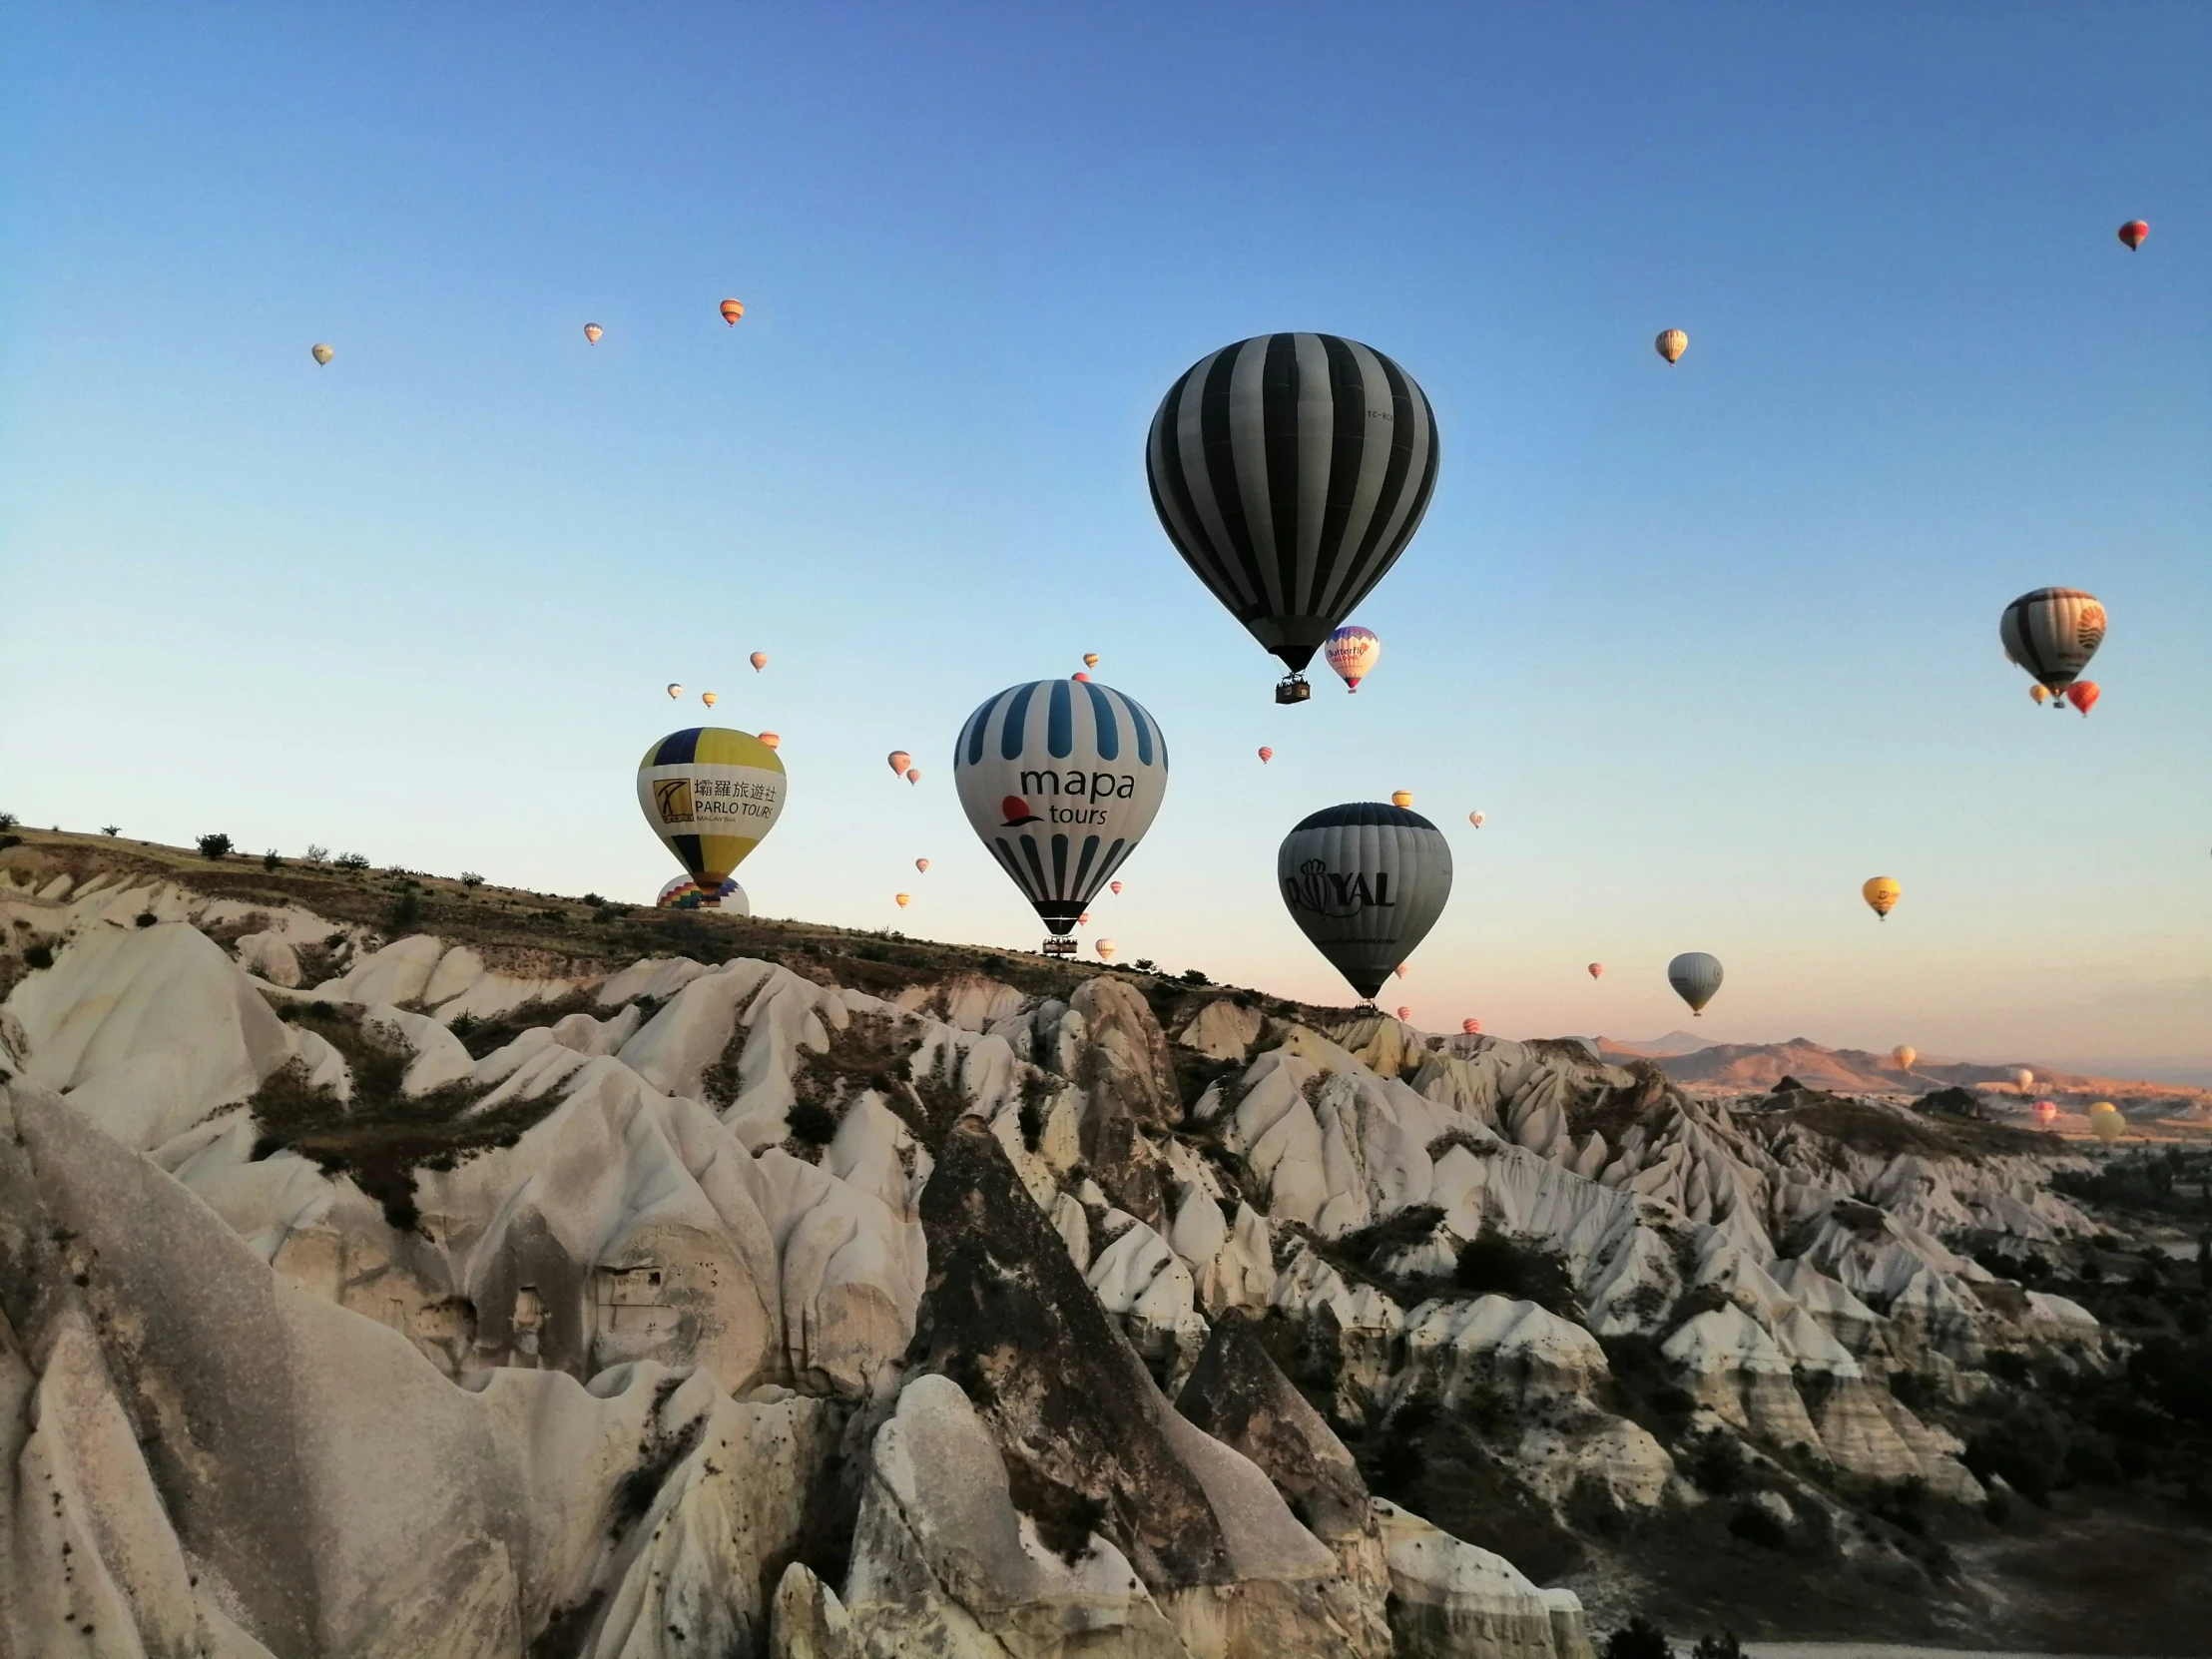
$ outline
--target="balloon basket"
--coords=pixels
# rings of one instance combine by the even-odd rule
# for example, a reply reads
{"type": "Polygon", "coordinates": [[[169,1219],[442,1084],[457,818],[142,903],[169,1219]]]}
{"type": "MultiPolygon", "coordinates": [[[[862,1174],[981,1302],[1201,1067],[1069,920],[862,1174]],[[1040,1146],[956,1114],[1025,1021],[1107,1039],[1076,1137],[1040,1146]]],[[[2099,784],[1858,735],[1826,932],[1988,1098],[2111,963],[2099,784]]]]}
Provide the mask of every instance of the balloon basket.
{"type": "Polygon", "coordinates": [[[1049,937],[1043,941],[1039,952],[1047,957],[1073,956],[1077,954],[1079,949],[1078,941],[1070,937],[1049,937]]]}
{"type": "Polygon", "coordinates": [[[1294,673],[1281,681],[1275,689],[1275,702],[1280,705],[1291,705],[1311,700],[1312,687],[1301,674],[1294,673]]]}

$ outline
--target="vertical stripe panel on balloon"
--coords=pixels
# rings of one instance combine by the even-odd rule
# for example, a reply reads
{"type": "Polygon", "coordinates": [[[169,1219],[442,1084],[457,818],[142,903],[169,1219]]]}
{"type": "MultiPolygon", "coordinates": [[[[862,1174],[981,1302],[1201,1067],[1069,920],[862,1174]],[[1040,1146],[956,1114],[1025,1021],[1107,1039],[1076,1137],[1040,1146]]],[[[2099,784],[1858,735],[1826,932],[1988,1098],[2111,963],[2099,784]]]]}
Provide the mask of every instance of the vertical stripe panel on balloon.
{"type": "MultiPolygon", "coordinates": [[[[1139,764],[1146,766],[1154,765],[1155,739],[1147,717],[1139,706],[1124,695],[1121,700],[1135,734],[1139,764]]],[[[1163,739],[1159,744],[1160,765],[1167,764],[1163,739]]]]}
{"type": "Polygon", "coordinates": [[[1318,615],[1324,586],[1322,556],[1324,530],[1329,518],[1330,463],[1335,423],[1335,404],[1330,355],[1320,335],[1308,332],[1296,334],[1299,397],[1297,405],[1298,437],[1296,477],[1298,489],[1296,546],[1293,552],[1300,612],[1318,615]]]}
{"type": "Polygon", "coordinates": [[[1243,574],[1244,584],[1253,596],[1247,619],[1265,609],[1266,585],[1257,560],[1243,502],[1234,444],[1232,383],[1240,358],[1248,354],[1238,345],[1218,352],[1201,388],[1199,414],[1205,488],[1200,504],[1202,518],[1209,516],[1222,527],[1220,544],[1225,562],[1233,562],[1243,574]]]}
{"type": "Polygon", "coordinates": [[[1093,863],[1100,846],[1100,836],[1093,834],[1085,837],[1078,859],[1072,882],[1071,896],[1085,903],[1096,890],[1096,880],[1086,887],[1086,880],[1091,874],[1093,863]]]}
{"type": "MultiPolygon", "coordinates": [[[[1330,470],[1327,486],[1327,505],[1319,536],[1314,590],[1316,614],[1332,614],[1340,557],[1354,513],[1360,511],[1367,486],[1366,420],[1359,359],[1350,343],[1330,335],[1323,341],[1329,368],[1331,437],[1330,470]]],[[[1374,467],[1374,483],[1379,488],[1383,468],[1380,462],[1374,467]]]]}
{"type": "Polygon", "coordinates": [[[1064,899],[1070,895],[1067,880],[1068,836],[1063,832],[1054,832],[1051,837],[1052,878],[1048,890],[1051,896],[1064,899]]]}
{"type": "Polygon", "coordinates": [[[1222,359],[1234,351],[1215,351],[1185,375],[1172,431],[1168,435],[1174,478],[1180,480],[1197,535],[1197,545],[1203,548],[1215,574],[1198,573],[1241,621],[1248,621],[1260,608],[1259,589],[1237,540],[1243,531],[1241,517],[1233,530],[1225,514],[1216,485],[1213,457],[1208,447],[1208,433],[1216,422],[1207,392],[1218,373],[1225,380],[1219,398],[1226,399],[1226,368],[1222,359]]]}
{"type": "Polygon", "coordinates": [[[1378,505],[1378,512],[1359,548],[1349,560],[1339,603],[1348,611],[1384,575],[1416,524],[1415,507],[1426,503],[1423,491],[1426,454],[1414,452],[1416,441],[1426,450],[1425,399],[1409,391],[1406,379],[1388,359],[1378,356],[1377,363],[1392,409],[1389,467],[1378,505]]]}
{"type": "Polygon", "coordinates": [[[688,729],[672,734],[664,739],[655,754],[653,764],[657,766],[682,765],[694,761],[700,729],[688,729]]]}
{"type": "Polygon", "coordinates": [[[1372,398],[1385,395],[1386,385],[1378,353],[1358,341],[1343,341],[1347,376],[1333,387],[1333,396],[1342,413],[1342,424],[1359,423],[1362,439],[1358,453],[1359,467],[1342,530],[1328,550],[1328,565],[1320,612],[1327,615],[1343,615],[1351,610],[1350,594],[1358,549],[1370,540],[1378,523],[1387,515],[1386,494],[1394,450],[1387,436],[1367,418],[1372,398]]]}
{"type": "Polygon", "coordinates": [[[1120,758],[1120,736],[1112,702],[1103,688],[1092,682],[1085,681],[1082,685],[1092,709],[1094,719],[1096,751],[1101,759],[1110,762],[1120,758]]]}
{"type": "Polygon", "coordinates": [[[1285,596],[1285,608],[1294,615],[1305,611],[1306,590],[1299,581],[1297,550],[1299,537],[1300,425],[1299,421],[1300,367],[1296,334],[1280,333],[1267,336],[1260,387],[1260,455],[1269,507],[1269,537],[1277,589],[1285,596]]]}
{"type": "Polygon", "coordinates": [[[1074,748],[1073,712],[1070,680],[1056,679],[1049,683],[1046,745],[1048,754],[1056,760],[1065,760],[1074,748]]]}
{"type": "Polygon", "coordinates": [[[1001,759],[1009,761],[1019,759],[1025,748],[1028,710],[1037,684],[1033,682],[1017,688],[1009,700],[1000,734],[999,750],[1001,759]]]}
{"type": "Polygon", "coordinates": [[[1004,836],[992,838],[988,844],[1003,868],[1033,903],[1039,895],[1032,889],[1030,880],[1015,857],[1004,836]]]}
{"type": "Polygon", "coordinates": [[[1095,879],[1099,885],[1111,878],[1129,851],[1131,845],[1124,838],[1117,838],[1108,846],[1106,854],[1097,871],[1095,879]]]}
{"type": "Polygon", "coordinates": [[[687,869],[696,877],[704,870],[702,837],[695,833],[679,833],[670,838],[669,843],[687,869]]]}
{"type": "Polygon", "coordinates": [[[1228,384],[1227,415],[1228,452],[1232,465],[1232,487],[1238,492],[1244,526],[1247,557],[1271,611],[1279,616],[1291,609],[1277,561],[1269,486],[1265,383],[1272,336],[1261,336],[1240,347],[1228,384]]]}
{"type": "Polygon", "coordinates": [[[1054,890],[1045,870],[1034,833],[1024,830],[1019,839],[1020,848],[1034,879],[1032,890],[1034,901],[1041,902],[1053,896],[1054,890]]]}
{"type": "Polygon", "coordinates": [[[992,696],[974,715],[965,734],[966,763],[970,766],[979,765],[982,761],[990,718],[1006,693],[1002,692],[992,696]]]}
{"type": "Polygon", "coordinates": [[[1181,428],[1187,404],[1186,389],[1205,364],[1201,362],[1174,382],[1155,417],[1147,438],[1148,480],[1157,514],[1170,529],[1170,540],[1196,576],[1220,598],[1236,590],[1221,567],[1211,540],[1201,526],[1184,463],[1181,428]]]}

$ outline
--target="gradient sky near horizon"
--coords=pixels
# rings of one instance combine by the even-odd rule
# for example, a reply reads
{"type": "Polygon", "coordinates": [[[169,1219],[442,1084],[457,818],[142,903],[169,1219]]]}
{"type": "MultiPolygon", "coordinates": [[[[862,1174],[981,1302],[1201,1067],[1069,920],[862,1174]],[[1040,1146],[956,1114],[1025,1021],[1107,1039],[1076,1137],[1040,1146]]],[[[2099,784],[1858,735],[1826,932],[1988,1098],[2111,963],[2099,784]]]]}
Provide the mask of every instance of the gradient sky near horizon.
{"type": "Polygon", "coordinates": [[[0,72],[0,805],[35,824],[333,851],[551,890],[648,898],[674,866],[639,818],[630,777],[649,741],[703,714],[661,686],[720,692],[716,722],[783,733],[791,806],[741,874],[761,912],[1027,948],[1042,929],[966,829],[949,782],[952,735],[985,695],[1102,653],[1099,676],[1154,712],[1175,759],[1164,813],[1091,928],[1136,955],[1311,999],[1349,999],[1274,892],[1275,844],[1309,811],[1405,787],[1455,845],[1453,902],[1392,990],[1430,1028],[1648,1036],[1689,1021],[1662,978],[1676,950],[1713,950],[1729,973],[1702,1033],[2212,1076],[2212,6],[2199,5],[879,6],[11,8],[0,72]],[[1214,346],[1272,328],[1349,333],[1394,355],[1434,401],[1444,467],[1422,531],[1360,615],[1386,650],[1356,699],[1319,670],[1311,706],[1277,709],[1274,665],[1202,590],[1160,534],[1142,478],[1144,428],[1172,377],[1214,346]],[[2094,718],[2035,711],[1994,637],[2003,603],[2044,583],[2085,586],[2111,609],[2094,718]],[[1886,924],[1858,896],[1876,872],[1905,883],[1886,924]],[[1692,339],[1671,371],[1650,343],[1668,325],[1692,339]],[[918,789],[883,767],[894,746],[917,755],[918,789]]]}

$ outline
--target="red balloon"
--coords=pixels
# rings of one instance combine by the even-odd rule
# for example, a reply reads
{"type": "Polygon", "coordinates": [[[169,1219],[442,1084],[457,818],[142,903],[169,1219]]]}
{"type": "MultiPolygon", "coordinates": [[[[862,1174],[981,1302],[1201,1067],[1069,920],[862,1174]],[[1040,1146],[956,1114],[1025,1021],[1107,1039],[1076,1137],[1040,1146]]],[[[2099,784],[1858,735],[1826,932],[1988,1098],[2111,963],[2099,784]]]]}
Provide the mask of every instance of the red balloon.
{"type": "Polygon", "coordinates": [[[1265,764],[1271,761],[1274,753],[1273,749],[1269,747],[1262,747],[1257,751],[1259,759],[1265,764]]]}
{"type": "Polygon", "coordinates": [[[2077,681],[2066,689],[2065,698],[2085,717],[2101,696],[2100,688],[2093,682],[2077,681]]]}
{"type": "Polygon", "coordinates": [[[2117,233],[2120,241],[2132,251],[2138,249],[2147,238],[2149,231],[2147,222],[2136,220],[2123,225],[2117,233]]]}
{"type": "Polygon", "coordinates": [[[1409,1019],[1411,1009],[1406,1006],[1399,1006],[1396,1011],[1396,1016],[1401,1022],[1409,1019]]]}
{"type": "Polygon", "coordinates": [[[1462,1025],[1463,1032],[1468,1035],[1479,1034],[1480,1030],[1480,1020],[1472,1017],[1463,1020],[1462,1025]]]}

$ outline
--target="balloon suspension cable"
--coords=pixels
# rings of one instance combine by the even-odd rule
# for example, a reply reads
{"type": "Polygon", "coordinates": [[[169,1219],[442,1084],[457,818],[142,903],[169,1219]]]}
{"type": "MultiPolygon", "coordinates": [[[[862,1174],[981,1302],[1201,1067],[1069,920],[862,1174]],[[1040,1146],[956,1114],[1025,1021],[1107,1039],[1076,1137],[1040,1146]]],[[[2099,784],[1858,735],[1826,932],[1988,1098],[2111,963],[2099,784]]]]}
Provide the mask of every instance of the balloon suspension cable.
{"type": "Polygon", "coordinates": [[[1280,705],[1288,705],[1310,701],[1313,689],[1302,673],[1294,672],[1278,684],[1275,690],[1275,701],[1280,705]]]}

